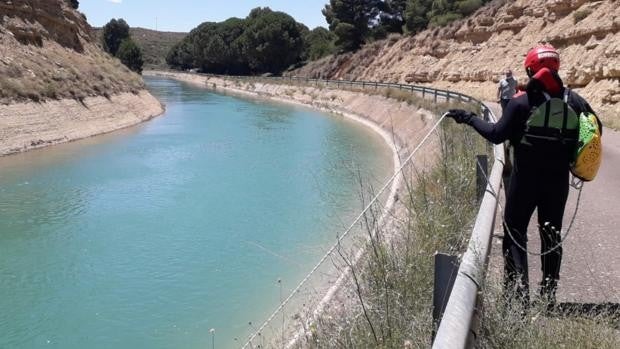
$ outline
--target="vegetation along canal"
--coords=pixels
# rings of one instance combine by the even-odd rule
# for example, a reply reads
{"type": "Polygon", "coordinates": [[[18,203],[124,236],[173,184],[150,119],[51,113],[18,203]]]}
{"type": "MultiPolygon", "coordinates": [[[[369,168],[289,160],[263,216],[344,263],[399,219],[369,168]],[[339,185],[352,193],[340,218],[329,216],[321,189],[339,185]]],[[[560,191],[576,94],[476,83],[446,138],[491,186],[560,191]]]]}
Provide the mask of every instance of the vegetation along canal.
{"type": "Polygon", "coordinates": [[[320,114],[305,108],[242,99],[217,94],[169,80],[148,79],[148,88],[168,106],[166,114],[145,124],[113,134],[0,159],[0,348],[210,348],[214,328],[216,347],[235,347],[251,332],[249,322],[260,323],[279,304],[278,278],[285,293],[293,288],[330,245],[360,205],[358,171],[370,182],[384,181],[392,168],[390,152],[379,136],[353,122],[320,114]]]}

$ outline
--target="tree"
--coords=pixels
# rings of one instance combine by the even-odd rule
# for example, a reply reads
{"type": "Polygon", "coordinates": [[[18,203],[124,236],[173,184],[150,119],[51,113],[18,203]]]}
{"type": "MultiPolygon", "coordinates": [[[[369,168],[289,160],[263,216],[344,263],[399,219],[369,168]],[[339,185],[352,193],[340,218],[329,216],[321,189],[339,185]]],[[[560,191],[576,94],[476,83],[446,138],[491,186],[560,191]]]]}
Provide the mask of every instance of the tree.
{"type": "Polygon", "coordinates": [[[345,52],[352,51],[358,49],[361,45],[361,41],[357,29],[351,24],[343,22],[337,25],[334,31],[336,38],[336,44],[341,50],[345,52]]]}
{"type": "Polygon", "coordinates": [[[247,21],[237,18],[232,18],[220,23],[209,23],[201,27],[193,38],[196,52],[196,61],[203,71],[219,73],[234,74],[247,72],[248,68],[247,60],[243,53],[242,43],[238,40],[245,32],[247,28],[247,21]]]}
{"type": "Polygon", "coordinates": [[[68,0],[68,1],[70,5],[73,9],[78,9],[79,5],[79,1],[77,0],[68,0]]]}
{"type": "Polygon", "coordinates": [[[321,27],[318,27],[310,31],[304,36],[305,50],[304,55],[306,59],[313,60],[317,60],[335,52],[335,42],[336,38],[335,35],[325,28],[321,27]]]}
{"type": "Polygon", "coordinates": [[[382,0],[330,0],[330,3],[322,10],[331,31],[335,33],[338,38],[337,43],[340,49],[344,51],[348,51],[358,49],[365,41],[370,31],[370,27],[376,26],[379,14],[384,6],[382,0]]]}
{"type": "Polygon", "coordinates": [[[256,73],[263,73],[268,72],[277,74],[299,61],[303,50],[303,41],[298,23],[290,16],[282,12],[266,11],[264,9],[258,10],[256,9],[251,12],[247,19],[247,27],[242,37],[239,39],[243,50],[243,54],[246,59],[251,70],[256,73]]]}
{"type": "Polygon", "coordinates": [[[311,32],[302,24],[298,23],[290,16],[282,12],[273,11],[266,7],[260,7],[252,10],[245,19],[232,18],[220,23],[206,22],[193,29],[183,40],[172,48],[165,59],[172,68],[183,69],[198,68],[204,72],[231,74],[263,73],[267,72],[277,74],[291,66],[300,62],[307,51],[307,47],[304,43],[304,38],[311,32]]]}
{"type": "Polygon", "coordinates": [[[391,33],[397,32],[398,33],[403,33],[403,27],[405,23],[405,12],[408,0],[385,0],[383,3],[383,7],[381,12],[379,16],[380,20],[380,27],[384,28],[385,31],[391,33]]]}
{"type": "Polygon", "coordinates": [[[420,32],[428,27],[429,19],[427,15],[430,11],[432,6],[432,0],[408,0],[405,10],[405,18],[406,28],[409,32],[414,33],[420,32]]]}
{"type": "Polygon", "coordinates": [[[122,42],[130,36],[129,31],[129,25],[122,19],[113,19],[103,27],[103,34],[102,41],[104,50],[115,56],[122,42]]]}
{"type": "Polygon", "coordinates": [[[126,38],[121,44],[117,52],[117,56],[121,61],[125,65],[133,71],[141,74],[144,61],[143,63],[142,51],[135,43],[131,38],[126,38]]]}
{"type": "Polygon", "coordinates": [[[189,40],[183,40],[175,45],[169,52],[166,57],[166,61],[169,66],[173,68],[185,70],[190,69],[194,67],[194,50],[192,44],[189,40]]]}

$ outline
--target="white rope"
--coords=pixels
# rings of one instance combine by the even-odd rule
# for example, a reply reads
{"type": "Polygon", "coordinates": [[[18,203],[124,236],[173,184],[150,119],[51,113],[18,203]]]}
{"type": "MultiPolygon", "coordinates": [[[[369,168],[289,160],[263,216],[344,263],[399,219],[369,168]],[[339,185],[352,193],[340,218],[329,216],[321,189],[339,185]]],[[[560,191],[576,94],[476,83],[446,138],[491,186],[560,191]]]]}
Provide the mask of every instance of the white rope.
{"type": "MultiPolygon", "coordinates": [[[[498,202],[498,206],[502,215],[502,224],[509,236],[509,237],[518,248],[530,255],[535,256],[545,256],[559,249],[569,236],[576,218],[578,211],[580,203],[583,187],[583,182],[578,182],[573,179],[571,186],[578,190],[578,196],[574,213],[569,225],[565,233],[564,237],[560,236],[561,238],[559,242],[553,248],[549,249],[542,253],[531,252],[525,247],[518,243],[516,239],[513,236],[510,228],[506,222],[504,217],[505,213],[503,207],[499,201],[499,195],[489,186],[490,193],[496,198],[498,202]]],[[[481,171],[488,184],[489,179],[483,170],[481,171]]],[[[478,163],[478,167],[482,169],[480,163],[478,163]]],[[[528,232],[521,232],[526,234],[528,232]]],[[[556,229],[553,226],[552,229],[556,229]]]]}
{"type": "MultiPolygon", "coordinates": [[[[561,239],[553,248],[549,249],[542,253],[531,252],[526,248],[522,246],[515,240],[507,223],[503,219],[503,225],[508,233],[513,242],[517,247],[525,252],[530,255],[542,257],[552,253],[561,247],[566,240],[567,240],[569,236],[576,218],[581,198],[583,188],[580,187],[574,214],[568,227],[563,238],[561,235],[561,239]]],[[[499,204],[500,209],[503,216],[503,212],[501,204],[499,204]]],[[[551,229],[555,229],[555,227],[551,227],[551,229]]]]}
{"type": "Polygon", "coordinates": [[[260,335],[264,329],[290,301],[301,288],[318,269],[323,263],[336,249],[344,238],[352,231],[355,226],[364,216],[373,205],[390,185],[400,174],[408,163],[413,159],[413,157],[421,148],[435,131],[448,114],[446,113],[440,117],[440,118],[407,158],[395,172],[386,182],[364,209],[356,218],[353,222],[342,234],[338,236],[337,242],[333,245],[314,267],[301,281],[290,294],[276,309],[270,316],[252,335],[242,348],[248,347],[255,338],[260,335]]]}

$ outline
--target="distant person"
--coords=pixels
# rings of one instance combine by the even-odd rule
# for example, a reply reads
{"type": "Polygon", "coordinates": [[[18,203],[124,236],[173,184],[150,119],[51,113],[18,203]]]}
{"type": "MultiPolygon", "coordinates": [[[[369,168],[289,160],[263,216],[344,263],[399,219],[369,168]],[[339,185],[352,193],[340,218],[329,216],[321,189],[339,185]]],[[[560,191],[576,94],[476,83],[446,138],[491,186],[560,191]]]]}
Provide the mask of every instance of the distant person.
{"type": "MultiPolygon", "coordinates": [[[[527,228],[534,210],[538,209],[538,220],[541,243],[542,280],[540,284],[540,296],[552,307],[555,303],[555,294],[559,278],[562,256],[561,233],[564,212],[569,190],[569,170],[577,142],[579,127],[579,114],[584,113],[594,113],[589,104],[575,92],[565,87],[559,75],[560,57],[555,48],[549,45],[539,45],[529,51],[524,64],[526,72],[530,79],[525,92],[509,101],[500,120],[496,123],[487,122],[472,113],[462,110],[450,110],[447,116],[455,119],[456,123],[464,123],[471,126],[486,139],[496,144],[509,140],[514,152],[514,164],[505,199],[503,251],[505,261],[504,286],[509,294],[516,293],[525,304],[529,304],[529,286],[527,248],[527,228]]],[[[512,96],[512,89],[506,88],[506,96],[512,96]]]]}
{"type": "Polygon", "coordinates": [[[508,68],[505,72],[505,79],[500,80],[497,93],[498,101],[499,99],[503,113],[509,102],[517,92],[517,88],[518,84],[517,80],[513,76],[513,72],[508,68]]]}

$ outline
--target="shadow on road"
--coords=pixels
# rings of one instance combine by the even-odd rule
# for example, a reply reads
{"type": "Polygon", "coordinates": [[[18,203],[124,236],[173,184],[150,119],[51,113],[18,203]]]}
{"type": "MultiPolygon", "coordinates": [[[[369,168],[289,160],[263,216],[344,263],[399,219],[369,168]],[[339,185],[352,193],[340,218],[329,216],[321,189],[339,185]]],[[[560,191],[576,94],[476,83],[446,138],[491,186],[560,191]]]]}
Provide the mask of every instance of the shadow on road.
{"type": "Polygon", "coordinates": [[[580,303],[566,302],[564,303],[560,303],[557,308],[558,315],[570,317],[575,316],[600,317],[608,318],[615,321],[620,321],[620,303],[580,303]]]}

